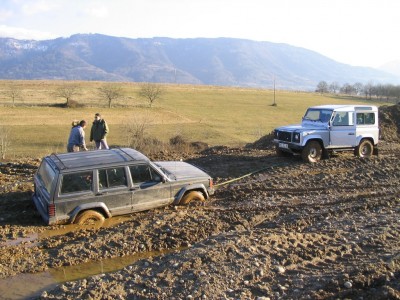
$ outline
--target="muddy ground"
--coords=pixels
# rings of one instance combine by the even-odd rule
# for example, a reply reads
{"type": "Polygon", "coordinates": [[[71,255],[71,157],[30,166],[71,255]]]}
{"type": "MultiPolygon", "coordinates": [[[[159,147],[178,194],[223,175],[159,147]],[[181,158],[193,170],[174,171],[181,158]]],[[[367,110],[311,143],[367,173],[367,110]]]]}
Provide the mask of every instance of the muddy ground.
{"type": "MultiPolygon", "coordinates": [[[[174,251],[140,260],[116,272],[99,274],[79,280],[61,283],[56,287],[42,292],[39,299],[400,299],[400,145],[398,141],[382,141],[378,156],[362,160],[349,153],[341,153],[315,164],[304,164],[299,157],[281,158],[276,156],[272,148],[255,146],[246,148],[213,147],[200,152],[186,155],[183,159],[204,169],[214,178],[217,189],[215,195],[203,205],[193,204],[186,207],[171,207],[133,214],[111,226],[92,230],[78,229],[65,233],[66,225],[44,226],[30,199],[32,191],[32,176],[39,163],[38,159],[28,159],[0,164],[0,277],[4,279],[23,273],[34,273],[46,270],[140,253],[153,253],[169,249],[174,251]]],[[[179,154],[163,153],[151,159],[179,159],[179,154]]]]}

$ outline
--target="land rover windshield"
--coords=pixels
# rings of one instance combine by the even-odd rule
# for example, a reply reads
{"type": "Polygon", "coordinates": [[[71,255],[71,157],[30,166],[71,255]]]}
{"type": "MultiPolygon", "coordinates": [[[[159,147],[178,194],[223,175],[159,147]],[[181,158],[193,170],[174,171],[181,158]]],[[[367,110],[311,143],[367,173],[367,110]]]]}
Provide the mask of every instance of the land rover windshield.
{"type": "Polygon", "coordinates": [[[308,121],[317,122],[328,123],[331,117],[333,110],[327,109],[311,108],[307,110],[307,111],[303,118],[303,121],[308,121]]]}

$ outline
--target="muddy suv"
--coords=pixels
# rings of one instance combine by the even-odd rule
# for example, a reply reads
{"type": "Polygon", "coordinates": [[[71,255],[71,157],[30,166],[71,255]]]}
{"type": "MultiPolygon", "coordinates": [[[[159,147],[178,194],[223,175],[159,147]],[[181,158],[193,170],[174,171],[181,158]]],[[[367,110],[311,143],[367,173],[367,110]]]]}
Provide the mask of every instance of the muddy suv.
{"type": "Polygon", "coordinates": [[[181,161],[161,162],[151,162],[144,154],[129,148],[114,148],[116,149],[59,154],[53,154],[44,158],[34,177],[34,189],[33,202],[46,224],[74,223],[81,224],[99,223],[110,217],[140,211],[146,210],[171,204],[187,204],[192,201],[203,201],[208,198],[214,193],[212,178],[197,167],[181,161]]]}
{"type": "Polygon", "coordinates": [[[368,157],[377,152],[377,146],[379,137],[378,118],[378,110],[376,106],[360,105],[322,105],[308,108],[302,120],[302,124],[279,127],[274,130],[274,141],[278,155],[283,156],[293,154],[300,154],[305,162],[317,162],[323,157],[329,158],[329,152],[351,150],[356,155],[362,157],[368,157]]]}

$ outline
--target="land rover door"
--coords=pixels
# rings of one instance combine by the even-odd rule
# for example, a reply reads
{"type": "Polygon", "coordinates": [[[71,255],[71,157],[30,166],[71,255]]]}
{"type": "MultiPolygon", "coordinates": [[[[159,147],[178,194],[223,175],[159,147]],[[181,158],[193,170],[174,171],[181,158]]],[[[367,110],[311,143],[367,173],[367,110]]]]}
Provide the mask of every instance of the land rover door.
{"type": "Polygon", "coordinates": [[[329,148],[345,148],[352,147],[356,146],[356,128],[354,120],[354,111],[338,111],[333,114],[331,123],[330,128],[330,143],[329,148]]]}

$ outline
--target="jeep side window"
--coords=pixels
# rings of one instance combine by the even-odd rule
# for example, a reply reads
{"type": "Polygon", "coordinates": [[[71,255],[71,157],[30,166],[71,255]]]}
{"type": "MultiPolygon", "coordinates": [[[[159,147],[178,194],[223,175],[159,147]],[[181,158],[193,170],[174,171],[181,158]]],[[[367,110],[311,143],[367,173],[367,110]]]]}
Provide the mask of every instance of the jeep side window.
{"type": "Polygon", "coordinates": [[[375,123],[375,114],[373,113],[357,113],[356,116],[357,121],[357,125],[374,125],[375,123]]]}
{"type": "Polygon", "coordinates": [[[350,112],[337,112],[333,121],[333,126],[348,126],[353,125],[351,114],[350,112]]]}
{"type": "Polygon", "coordinates": [[[135,166],[130,166],[130,170],[132,178],[132,182],[136,184],[146,182],[160,182],[161,178],[150,166],[146,165],[133,165],[135,166]]]}
{"type": "Polygon", "coordinates": [[[61,192],[62,194],[73,193],[77,192],[90,191],[92,186],[92,173],[91,171],[89,172],[84,172],[69,174],[64,174],[62,178],[62,183],[61,192]]]}
{"type": "Polygon", "coordinates": [[[127,186],[127,181],[124,168],[122,167],[117,167],[119,168],[115,168],[105,169],[99,170],[99,189],[103,189],[116,187],[123,186],[127,186]]]}

